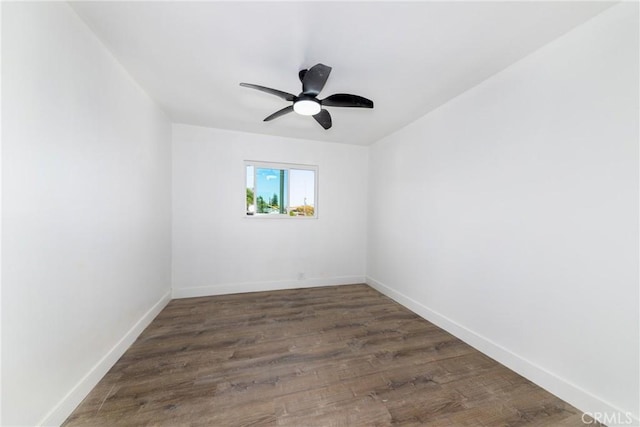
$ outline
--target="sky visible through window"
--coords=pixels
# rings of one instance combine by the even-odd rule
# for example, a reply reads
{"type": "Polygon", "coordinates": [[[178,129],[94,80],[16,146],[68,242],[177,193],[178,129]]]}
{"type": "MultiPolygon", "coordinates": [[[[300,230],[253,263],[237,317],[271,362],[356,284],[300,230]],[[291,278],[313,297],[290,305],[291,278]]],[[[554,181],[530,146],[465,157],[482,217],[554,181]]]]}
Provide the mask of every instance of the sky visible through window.
{"type": "MultiPolygon", "coordinates": [[[[256,172],[255,177],[257,185],[257,192],[256,197],[261,197],[269,204],[274,196],[279,198],[280,190],[281,170],[277,169],[256,168],[256,172]]],[[[284,203],[286,204],[287,197],[288,171],[284,170],[282,175],[284,180],[284,203]]],[[[278,204],[282,203],[282,200],[278,200],[278,204]]]]}
{"type": "Polygon", "coordinates": [[[300,206],[304,205],[315,206],[314,196],[315,178],[315,172],[310,170],[304,170],[290,169],[290,192],[291,190],[290,202],[291,206],[300,206]]]}

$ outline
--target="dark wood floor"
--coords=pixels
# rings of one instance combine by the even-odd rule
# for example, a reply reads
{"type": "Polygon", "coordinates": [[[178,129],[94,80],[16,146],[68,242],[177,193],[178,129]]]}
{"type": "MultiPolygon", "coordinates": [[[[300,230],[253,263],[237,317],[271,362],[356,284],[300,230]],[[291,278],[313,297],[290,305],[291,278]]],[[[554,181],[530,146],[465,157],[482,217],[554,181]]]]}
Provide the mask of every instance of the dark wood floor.
{"type": "Polygon", "coordinates": [[[400,425],[457,426],[584,426],[581,412],[365,285],[353,285],[172,300],[67,420],[64,426],[162,425],[251,426],[377,426],[400,425]]]}

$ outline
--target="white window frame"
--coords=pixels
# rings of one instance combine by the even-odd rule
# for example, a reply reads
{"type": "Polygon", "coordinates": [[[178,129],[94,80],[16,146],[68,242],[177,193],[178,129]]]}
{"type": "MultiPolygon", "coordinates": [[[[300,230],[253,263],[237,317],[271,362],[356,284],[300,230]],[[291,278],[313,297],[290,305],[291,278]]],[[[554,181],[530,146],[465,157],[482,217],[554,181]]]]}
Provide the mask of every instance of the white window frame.
{"type": "MultiPolygon", "coordinates": [[[[242,210],[244,218],[257,219],[293,219],[304,220],[317,219],[319,211],[318,206],[319,167],[316,165],[289,163],[260,161],[245,160],[243,170],[243,180],[244,184],[243,195],[246,191],[247,187],[246,171],[248,166],[254,166],[254,206],[257,202],[256,179],[256,172],[258,168],[269,169],[288,170],[306,170],[314,172],[314,216],[291,216],[288,211],[288,207],[289,200],[287,200],[286,213],[282,214],[258,214],[248,215],[246,212],[246,199],[244,204],[242,210]]],[[[290,198],[291,176],[289,172],[289,178],[287,181],[286,195],[290,198]]]]}

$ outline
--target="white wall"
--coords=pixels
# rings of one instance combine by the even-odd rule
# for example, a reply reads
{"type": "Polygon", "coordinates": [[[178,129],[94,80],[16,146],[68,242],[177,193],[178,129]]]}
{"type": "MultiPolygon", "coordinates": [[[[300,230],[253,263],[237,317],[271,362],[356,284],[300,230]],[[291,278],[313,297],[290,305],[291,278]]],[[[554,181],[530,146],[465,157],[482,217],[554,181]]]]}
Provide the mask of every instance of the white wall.
{"type": "Polygon", "coordinates": [[[353,145],[315,142],[181,125],[173,125],[173,294],[179,297],[322,285],[364,282],[365,256],[367,148],[353,145]],[[244,160],[254,160],[319,165],[318,219],[283,219],[247,218],[244,212],[246,198],[244,160]],[[298,273],[305,273],[305,280],[298,280],[298,273]]]}
{"type": "Polygon", "coordinates": [[[65,3],[4,3],[2,7],[2,425],[59,424],[166,302],[170,286],[172,232],[174,296],[189,296],[362,281],[366,271],[371,284],[586,411],[631,410],[638,418],[638,39],[638,4],[620,4],[371,148],[296,140],[179,125],[173,125],[173,155],[170,151],[171,128],[166,117],[146,96],[65,3]],[[320,165],[319,218],[315,220],[246,219],[244,215],[244,159],[320,165]],[[173,171],[173,222],[171,218],[171,167],[173,171]],[[253,243],[261,241],[277,249],[269,251],[253,243]],[[362,213],[370,190],[368,216],[362,213]]]}
{"type": "Polygon", "coordinates": [[[376,143],[371,149],[369,175],[368,282],[585,411],[616,411],[630,411],[638,418],[639,386],[638,173],[638,3],[625,3],[614,7],[405,128],[376,143]],[[386,209],[376,209],[382,199],[386,209]]]}
{"type": "Polygon", "coordinates": [[[2,203],[3,207],[2,266],[2,425],[60,424],[170,296],[170,122],[133,81],[65,2],[2,3],[2,144],[2,203]]]}

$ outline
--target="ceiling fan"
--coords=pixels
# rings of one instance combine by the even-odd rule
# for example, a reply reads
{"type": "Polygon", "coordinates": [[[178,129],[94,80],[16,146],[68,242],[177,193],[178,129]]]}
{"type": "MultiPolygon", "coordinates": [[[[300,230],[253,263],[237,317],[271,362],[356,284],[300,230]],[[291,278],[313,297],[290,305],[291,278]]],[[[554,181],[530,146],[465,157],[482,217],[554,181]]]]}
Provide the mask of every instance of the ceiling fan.
{"type": "Polygon", "coordinates": [[[299,78],[302,83],[302,92],[297,96],[286,92],[258,85],[246,83],[240,83],[240,86],[251,88],[272,94],[292,103],[292,104],[272,114],[264,119],[264,121],[270,121],[293,111],[302,115],[311,116],[325,129],[331,128],[332,124],[331,115],[324,107],[344,107],[373,108],[373,101],[357,95],[347,94],[342,93],[331,95],[321,100],[316,98],[325,85],[332,68],[323,64],[319,63],[308,69],[304,69],[299,72],[299,78]]]}

